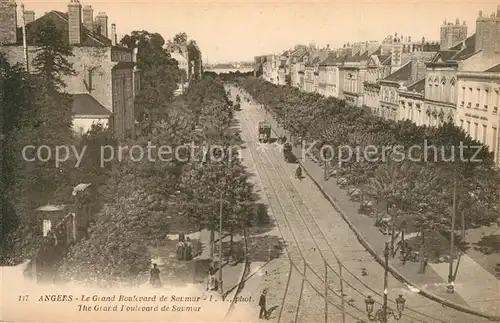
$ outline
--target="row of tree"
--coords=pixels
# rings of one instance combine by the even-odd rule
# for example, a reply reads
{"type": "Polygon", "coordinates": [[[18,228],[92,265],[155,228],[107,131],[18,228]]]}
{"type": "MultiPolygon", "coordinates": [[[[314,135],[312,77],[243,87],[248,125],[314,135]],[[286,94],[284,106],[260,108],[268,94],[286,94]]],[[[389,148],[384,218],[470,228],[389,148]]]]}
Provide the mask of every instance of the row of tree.
{"type": "Polygon", "coordinates": [[[146,147],[148,142],[171,146],[172,150],[181,145],[194,143],[205,147],[184,160],[163,161],[152,151],[152,158],[135,161],[129,159],[115,164],[108,181],[100,193],[106,198],[106,205],[96,217],[96,221],[90,230],[90,237],[72,248],[60,269],[61,276],[67,279],[87,281],[91,283],[110,284],[136,280],[150,268],[150,257],[148,247],[163,243],[170,229],[171,218],[182,217],[192,224],[193,231],[206,228],[213,232],[218,230],[221,214],[225,233],[239,232],[251,224],[255,198],[253,187],[248,180],[249,174],[241,164],[236,152],[232,152],[232,158],[209,158],[215,154],[229,156],[230,147],[235,137],[231,131],[232,111],[222,84],[217,79],[205,78],[199,81],[193,81],[186,93],[162,105],[163,112],[148,134],[141,136],[131,144],[146,147]],[[223,151],[209,151],[210,145],[221,147],[223,151]]]}
{"type": "Polygon", "coordinates": [[[419,232],[424,246],[426,233],[434,231],[449,232],[454,205],[457,216],[457,226],[463,217],[466,228],[498,222],[500,215],[500,174],[493,161],[493,155],[488,148],[475,141],[461,129],[450,123],[435,127],[418,126],[407,120],[397,122],[380,118],[366,109],[349,106],[342,100],[327,98],[315,93],[305,93],[289,86],[277,86],[253,77],[236,79],[238,83],[270,110],[275,116],[294,136],[310,142],[315,141],[319,142],[312,154],[319,160],[329,160],[320,158],[321,146],[330,145],[338,155],[325,165],[336,174],[338,182],[348,188],[351,195],[359,195],[362,207],[372,203],[378,206],[375,210],[379,218],[389,214],[394,228],[403,229],[408,232],[419,232]],[[383,151],[369,151],[371,158],[366,160],[367,146],[384,147],[403,147],[404,152],[414,145],[424,148],[425,144],[438,147],[438,151],[421,149],[413,151],[412,159],[399,160],[383,151]],[[336,149],[343,146],[358,147],[350,158],[347,150],[336,149]],[[463,158],[459,158],[462,144],[463,158]],[[478,145],[482,147],[476,155],[478,145]],[[451,154],[456,158],[449,161],[451,154]]]}
{"type": "Polygon", "coordinates": [[[168,160],[161,159],[157,150],[152,150],[150,158],[143,158],[137,161],[128,156],[120,162],[111,162],[111,173],[100,192],[105,204],[89,231],[89,238],[72,247],[59,270],[61,278],[105,285],[129,281],[140,281],[143,274],[148,271],[150,264],[149,246],[162,245],[171,229],[172,219],[183,217],[192,225],[193,230],[205,228],[217,231],[221,206],[225,232],[236,232],[245,227],[249,219],[246,215],[251,211],[254,200],[253,188],[247,180],[248,174],[237,157],[237,152],[228,153],[236,135],[230,130],[233,114],[229,99],[222,83],[215,78],[191,79],[189,86],[181,96],[173,97],[173,92],[180,79],[178,67],[164,48],[164,41],[160,34],[136,31],[124,37],[121,43],[132,47],[139,46],[138,63],[143,72],[140,94],[136,103],[141,112],[142,131],[128,146],[139,145],[145,149],[148,144],[168,146],[174,151],[180,146],[188,144],[204,146],[192,156],[182,149],[183,158],[168,160]],[[233,157],[215,161],[207,156],[221,153],[233,157]],[[209,146],[223,147],[221,151],[209,152],[209,146]]]}

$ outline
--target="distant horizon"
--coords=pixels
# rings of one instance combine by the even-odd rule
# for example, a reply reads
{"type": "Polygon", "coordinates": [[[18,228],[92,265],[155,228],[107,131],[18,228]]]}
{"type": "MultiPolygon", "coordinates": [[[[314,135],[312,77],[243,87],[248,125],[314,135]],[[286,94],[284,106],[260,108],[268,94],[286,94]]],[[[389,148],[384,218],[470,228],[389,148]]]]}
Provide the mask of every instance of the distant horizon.
{"type": "MultiPolygon", "coordinates": [[[[168,1],[164,0],[124,2],[116,0],[81,1],[82,6],[91,5],[94,10],[94,17],[100,12],[106,12],[109,18],[108,24],[116,23],[119,38],[135,30],[144,30],[161,33],[165,40],[172,39],[177,33],[186,32],[190,39],[196,40],[201,50],[203,62],[214,64],[233,62],[252,62],[255,56],[274,54],[278,54],[299,44],[308,45],[315,42],[316,46],[337,48],[348,42],[381,41],[387,36],[396,32],[400,35],[409,36],[416,40],[424,37],[430,41],[440,41],[439,31],[444,19],[453,23],[457,17],[461,21],[467,21],[469,35],[473,35],[478,11],[482,10],[484,16],[488,16],[497,9],[500,0],[488,0],[474,3],[464,0],[452,1],[448,0],[427,1],[407,0],[403,2],[372,0],[359,0],[348,3],[341,1],[320,2],[314,1],[304,1],[299,3],[285,0],[280,2],[261,1],[257,2],[248,0],[215,2],[207,0],[200,0],[193,2],[168,1]]],[[[24,0],[25,10],[34,10],[37,18],[52,10],[67,12],[68,0],[24,0]]],[[[21,22],[20,15],[17,22],[21,22]]],[[[21,5],[19,0],[18,11],[21,5]]]]}

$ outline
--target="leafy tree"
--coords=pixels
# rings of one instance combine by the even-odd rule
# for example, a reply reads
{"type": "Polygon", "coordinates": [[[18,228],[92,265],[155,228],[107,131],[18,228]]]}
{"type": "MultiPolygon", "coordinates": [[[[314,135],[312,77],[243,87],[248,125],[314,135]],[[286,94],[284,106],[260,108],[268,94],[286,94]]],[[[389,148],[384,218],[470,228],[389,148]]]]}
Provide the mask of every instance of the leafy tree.
{"type": "MultiPolygon", "coordinates": [[[[238,84],[251,94],[295,136],[335,147],[372,144],[378,147],[392,147],[401,146],[404,150],[416,144],[423,148],[425,140],[428,146],[445,147],[445,156],[438,147],[437,154],[414,151],[412,157],[425,163],[389,163],[358,161],[353,157],[342,165],[342,176],[349,186],[362,185],[362,193],[385,205],[395,205],[393,212],[411,214],[400,218],[404,223],[397,224],[403,227],[417,225],[422,233],[434,231],[438,227],[444,231],[451,231],[443,215],[450,217],[454,183],[458,183],[457,188],[457,205],[469,215],[465,217],[466,226],[488,225],[498,221],[500,212],[498,207],[500,175],[494,165],[491,153],[484,146],[477,158],[482,159],[480,163],[469,160],[476,151],[472,146],[481,145],[450,122],[438,128],[418,126],[408,121],[395,122],[378,117],[361,108],[347,107],[344,101],[333,98],[323,98],[315,93],[305,93],[296,88],[288,86],[277,86],[253,77],[229,79],[238,84]],[[464,160],[448,161],[445,157],[453,152],[458,156],[460,144],[466,146],[463,150],[464,160]],[[415,204],[410,201],[420,201],[422,197],[429,200],[415,204]],[[405,202],[410,203],[412,209],[407,209],[405,202]],[[411,182],[415,186],[408,186],[407,182],[411,182]]],[[[319,148],[312,153],[319,158],[319,148]]],[[[386,159],[391,159],[394,155],[388,155],[386,159]]]]}
{"type": "Polygon", "coordinates": [[[144,130],[146,133],[150,132],[155,122],[162,119],[163,116],[162,105],[173,98],[174,92],[177,88],[182,76],[182,71],[178,68],[178,64],[163,47],[165,45],[165,41],[161,35],[157,33],[152,33],[145,31],[134,31],[129,35],[125,35],[121,41],[121,44],[129,48],[138,48],[137,61],[138,68],[142,70],[143,76],[141,79],[141,90],[136,97],[136,103],[138,118],[145,126],[144,130]]]}
{"type": "Polygon", "coordinates": [[[76,75],[73,65],[68,58],[73,56],[72,47],[67,43],[65,35],[55,25],[50,19],[43,22],[38,31],[36,39],[37,48],[36,55],[32,61],[32,65],[37,71],[44,81],[49,90],[60,90],[66,86],[63,78],[66,76],[72,76],[76,75]]]}
{"type": "Polygon", "coordinates": [[[40,230],[31,219],[33,209],[48,202],[60,203],[71,194],[72,182],[69,161],[55,168],[54,151],[51,158],[45,162],[38,161],[28,162],[20,155],[26,145],[53,147],[72,143],[72,130],[71,99],[67,94],[61,91],[65,85],[62,78],[75,74],[68,59],[72,50],[66,46],[61,35],[50,21],[41,26],[37,41],[40,46],[33,61],[33,66],[39,73],[35,75],[26,75],[19,66],[10,66],[4,57],[0,57],[3,97],[3,135],[5,139],[2,143],[3,159],[2,172],[5,191],[2,195],[3,212],[6,216],[6,224],[5,239],[9,239],[8,248],[11,252],[10,256],[18,259],[26,257],[36,245],[36,240],[40,230]]]}
{"type": "Polygon", "coordinates": [[[173,39],[173,42],[176,44],[187,44],[188,38],[187,34],[185,32],[181,32],[181,33],[176,34],[173,39]]]}

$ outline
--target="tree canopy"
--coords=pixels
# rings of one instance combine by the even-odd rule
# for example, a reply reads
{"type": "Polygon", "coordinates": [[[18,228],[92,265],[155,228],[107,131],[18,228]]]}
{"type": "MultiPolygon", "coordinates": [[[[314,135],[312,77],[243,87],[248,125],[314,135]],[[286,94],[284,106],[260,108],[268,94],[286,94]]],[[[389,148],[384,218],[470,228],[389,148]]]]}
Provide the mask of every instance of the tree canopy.
{"type": "Polygon", "coordinates": [[[347,106],[344,101],[333,98],[325,98],[316,93],[305,93],[296,88],[288,86],[277,86],[253,77],[232,78],[236,82],[268,108],[287,129],[304,140],[322,143],[312,150],[312,156],[321,161],[320,148],[324,144],[336,148],[344,145],[355,150],[349,159],[345,151],[335,150],[336,155],[342,155],[343,162],[339,165],[337,156],[331,164],[347,186],[360,189],[362,195],[376,202],[393,207],[392,212],[405,214],[405,221],[400,222],[409,230],[426,231],[440,230],[447,231],[452,211],[453,189],[456,184],[460,209],[466,210],[466,221],[468,226],[486,224],[498,221],[500,214],[498,202],[500,198],[500,174],[493,161],[492,154],[487,147],[474,140],[461,129],[450,123],[437,127],[418,126],[407,120],[397,122],[383,119],[362,108],[347,106]],[[365,151],[370,146],[387,147],[385,154],[380,149],[371,153],[370,158],[366,158],[365,151]],[[397,160],[396,146],[400,151],[408,152],[409,147],[421,147],[412,151],[412,156],[406,155],[397,160]],[[425,145],[438,148],[425,150],[425,145]],[[473,156],[481,162],[472,161],[473,156]],[[477,155],[477,146],[481,147],[477,155]],[[455,159],[450,159],[453,153],[455,159]],[[471,210],[473,204],[475,209],[471,210]]]}

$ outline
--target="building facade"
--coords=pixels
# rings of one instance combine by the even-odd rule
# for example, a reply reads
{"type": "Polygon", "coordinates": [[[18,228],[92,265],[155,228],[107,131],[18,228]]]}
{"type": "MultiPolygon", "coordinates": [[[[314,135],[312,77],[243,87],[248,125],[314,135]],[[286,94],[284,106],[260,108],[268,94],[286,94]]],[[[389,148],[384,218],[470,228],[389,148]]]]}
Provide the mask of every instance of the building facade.
{"type": "Polygon", "coordinates": [[[500,159],[499,155],[500,143],[500,115],[499,111],[500,99],[500,65],[498,65],[484,72],[458,72],[457,76],[458,80],[458,99],[456,123],[470,135],[474,139],[488,146],[493,153],[496,162],[500,167],[500,159]]]}
{"type": "Polygon", "coordinates": [[[365,80],[363,84],[363,104],[371,110],[375,115],[380,115],[379,98],[380,87],[379,80],[385,78],[390,74],[391,66],[391,55],[381,55],[381,49],[380,49],[371,55],[366,65],[366,71],[365,80]]]}
{"type": "MultiPolygon", "coordinates": [[[[123,139],[133,134],[135,121],[134,108],[134,87],[136,72],[134,58],[134,51],[117,45],[116,27],[113,23],[111,30],[111,40],[85,27],[82,20],[82,12],[80,3],[74,0],[68,4],[68,13],[52,11],[26,25],[26,36],[28,48],[28,67],[36,55],[37,45],[36,41],[39,28],[50,19],[63,35],[68,35],[67,41],[72,47],[74,56],[67,59],[73,64],[76,75],[63,77],[66,84],[65,91],[70,94],[89,94],[97,104],[106,108],[110,113],[110,124],[117,139],[123,139]]],[[[9,19],[2,22],[3,29],[0,34],[0,42],[4,44],[0,49],[11,63],[24,63],[24,53],[21,30],[14,24],[15,20],[9,19]],[[16,39],[12,39],[13,34],[17,34],[16,39]]],[[[12,12],[15,13],[15,6],[0,6],[0,10],[9,10],[10,14],[2,13],[0,17],[12,16],[12,12]]],[[[102,110],[89,105],[89,110],[102,110]]],[[[104,28],[95,28],[102,32],[104,28]]],[[[75,96],[77,100],[84,96],[75,96]]],[[[85,115],[85,110],[78,113],[85,115]]],[[[88,16],[87,23],[91,20],[88,16]]]]}
{"type": "Polygon", "coordinates": [[[422,79],[410,84],[405,88],[399,89],[398,93],[399,97],[399,120],[407,120],[411,121],[420,126],[425,124],[424,101],[425,82],[425,78],[422,79]]]}
{"type": "Polygon", "coordinates": [[[319,64],[318,69],[320,77],[319,86],[322,89],[320,93],[327,97],[333,97],[338,98],[339,94],[338,92],[339,76],[339,66],[342,62],[341,57],[336,57],[336,54],[331,53],[324,61],[319,64]]]}

